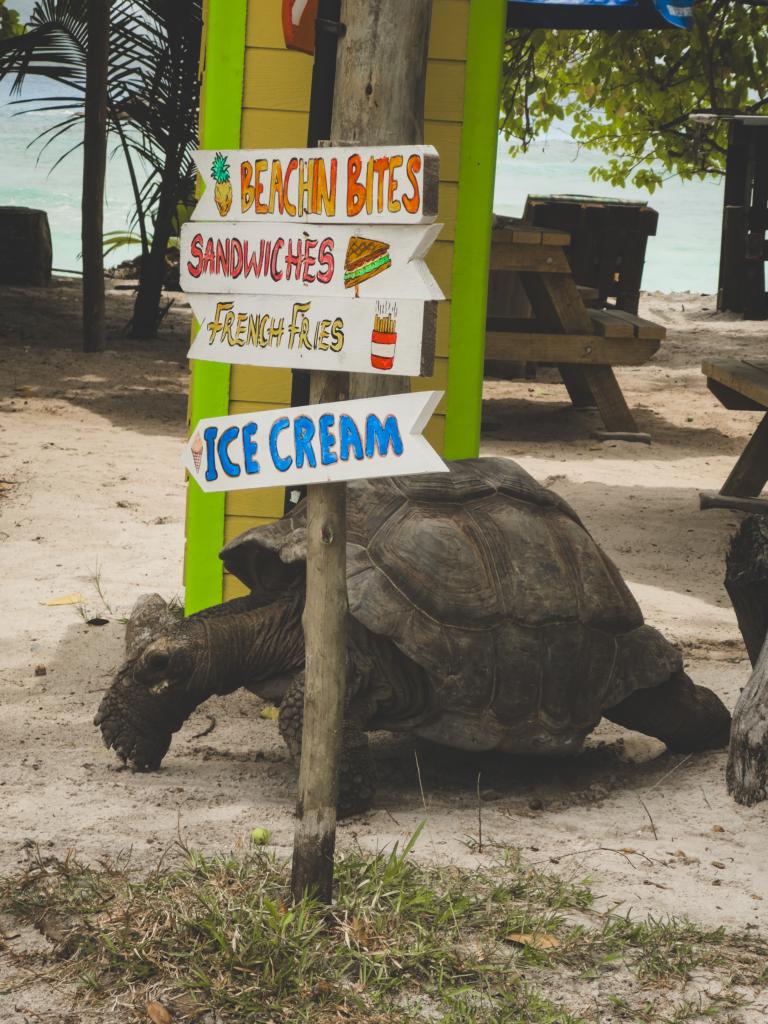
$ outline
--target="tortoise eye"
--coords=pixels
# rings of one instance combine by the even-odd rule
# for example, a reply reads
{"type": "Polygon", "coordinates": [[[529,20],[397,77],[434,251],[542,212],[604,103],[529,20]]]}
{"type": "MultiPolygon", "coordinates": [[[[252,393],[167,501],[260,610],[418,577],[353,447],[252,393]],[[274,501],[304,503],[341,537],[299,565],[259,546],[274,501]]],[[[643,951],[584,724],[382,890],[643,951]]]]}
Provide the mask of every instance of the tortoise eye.
{"type": "Polygon", "coordinates": [[[168,667],[170,662],[170,657],[167,652],[155,651],[148,654],[146,658],[146,666],[151,672],[158,673],[165,671],[168,667]]]}

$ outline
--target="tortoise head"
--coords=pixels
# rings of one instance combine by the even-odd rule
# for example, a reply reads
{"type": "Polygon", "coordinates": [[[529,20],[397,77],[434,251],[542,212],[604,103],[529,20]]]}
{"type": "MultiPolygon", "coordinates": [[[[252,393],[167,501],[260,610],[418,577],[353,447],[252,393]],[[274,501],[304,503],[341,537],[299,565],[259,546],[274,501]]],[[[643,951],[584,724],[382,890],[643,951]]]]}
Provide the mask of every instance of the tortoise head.
{"type": "Polygon", "coordinates": [[[171,743],[172,734],[180,729],[187,717],[200,701],[209,665],[209,654],[205,640],[205,631],[199,623],[188,622],[153,640],[120,668],[100,704],[93,723],[100,728],[106,746],[113,749],[124,763],[139,771],[150,771],[158,768],[171,743]]]}

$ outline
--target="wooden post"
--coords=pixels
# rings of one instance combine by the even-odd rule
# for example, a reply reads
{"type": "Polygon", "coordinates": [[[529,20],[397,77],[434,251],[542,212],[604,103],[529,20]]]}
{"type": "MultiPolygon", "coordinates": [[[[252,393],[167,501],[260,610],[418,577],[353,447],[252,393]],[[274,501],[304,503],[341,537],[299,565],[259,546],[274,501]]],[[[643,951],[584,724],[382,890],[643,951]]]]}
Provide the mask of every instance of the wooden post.
{"type": "MultiPolygon", "coordinates": [[[[368,145],[393,145],[423,142],[424,124],[424,102],[432,0],[366,0],[342,0],[341,19],[347,30],[339,41],[336,74],[336,95],[333,112],[332,133],[334,139],[368,145]]],[[[402,393],[410,390],[410,379],[397,376],[360,374],[350,379],[350,398],[402,393]]]]}
{"type": "MultiPolygon", "coordinates": [[[[330,903],[332,896],[338,778],[346,683],[346,627],[347,605],[346,574],[346,484],[309,487],[307,499],[307,571],[304,619],[305,647],[305,687],[302,743],[292,870],[292,895],[298,902],[306,892],[313,892],[323,902],[330,903]]],[[[307,144],[317,146],[325,132],[330,133],[332,115],[337,38],[331,31],[317,29],[307,144]]],[[[348,396],[348,375],[316,372],[309,375],[309,399],[311,403],[340,400],[348,396]]],[[[318,20],[339,23],[340,0],[319,0],[318,20]]],[[[291,404],[299,404],[305,393],[305,376],[294,373],[291,404]]]]}
{"type": "MultiPolygon", "coordinates": [[[[309,487],[308,496],[307,575],[304,621],[305,645],[305,688],[302,745],[292,871],[292,894],[297,900],[310,890],[323,902],[331,902],[338,774],[343,728],[347,652],[346,529],[346,489],[344,484],[309,487]]],[[[340,18],[346,29],[338,40],[331,141],[367,144],[399,144],[423,141],[424,86],[432,0],[370,0],[366,4],[344,0],[340,18]]],[[[408,390],[408,379],[369,375],[354,375],[348,388],[346,375],[312,373],[309,398],[313,404],[346,398],[393,394],[408,390]]],[[[322,47],[327,30],[317,31],[317,45],[322,47]]]]}
{"type": "MultiPolygon", "coordinates": [[[[305,651],[305,681],[304,714],[297,809],[298,824],[295,832],[292,871],[292,893],[297,901],[308,890],[323,902],[331,902],[335,840],[338,770],[343,729],[347,652],[346,526],[346,484],[336,483],[309,487],[307,514],[307,571],[304,619],[305,651]]],[[[347,396],[347,374],[317,373],[311,374],[310,399],[313,404],[344,400],[347,396]]]]}
{"type": "Polygon", "coordinates": [[[87,7],[87,29],[88,33],[84,125],[82,208],[83,310],[83,350],[87,352],[101,351],[104,346],[105,304],[103,262],[103,205],[106,162],[106,144],[107,82],[109,43],[109,0],[89,0],[87,7]]]}

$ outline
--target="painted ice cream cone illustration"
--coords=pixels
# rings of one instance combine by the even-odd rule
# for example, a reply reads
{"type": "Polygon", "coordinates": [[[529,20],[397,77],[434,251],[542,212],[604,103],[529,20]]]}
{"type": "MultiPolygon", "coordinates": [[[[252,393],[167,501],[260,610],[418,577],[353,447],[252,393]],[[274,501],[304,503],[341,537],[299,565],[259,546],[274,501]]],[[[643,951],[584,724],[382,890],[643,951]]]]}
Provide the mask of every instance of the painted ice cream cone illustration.
{"type": "Polygon", "coordinates": [[[230,171],[227,157],[217,151],[212,164],[211,174],[215,182],[214,195],[215,202],[219,212],[222,217],[226,216],[232,206],[233,192],[230,177],[230,171]]]}
{"type": "Polygon", "coordinates": [[[388,370],[392,368],[395,356],[397,336],[397,307],[396,303],[377,303],[371,340],[371,365],[377,369],[388,370]]]}
{"type": "Polygon", "coordinates": [[[192,441],[191,450],[196,471],[199,472],[204,448],[203,442],[199,432],[196,432],[192,441]]]}

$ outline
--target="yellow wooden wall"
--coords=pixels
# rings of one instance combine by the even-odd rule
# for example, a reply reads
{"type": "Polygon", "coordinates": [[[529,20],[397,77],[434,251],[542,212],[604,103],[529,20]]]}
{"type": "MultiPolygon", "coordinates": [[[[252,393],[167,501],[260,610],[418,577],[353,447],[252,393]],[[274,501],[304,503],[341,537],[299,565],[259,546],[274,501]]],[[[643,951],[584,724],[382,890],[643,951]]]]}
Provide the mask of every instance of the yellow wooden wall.
{"type": "MultiPolygon", "coordinates": [[[[281,18],[281,0],[261,0],[249,3],[247,28],[241,136],[241,148],[272,148],[306,146],[312,57],[284,48],[281,18]]],[[[440,154],[439,220],[446,225],[426,260],[445,295],[450,300],[453,245],[458,193],[459,165],[464,96],[464,71],[470,0],[433,0],[425,106],[425,142],[434,146],[440,154]]],[[[229,413],[263,410],[290,405],[291,377],[290,370],[231,366],[229,413]]],[[[225,540],[230,540],[246,529],[278,517],[283,514],[284,490],[280,488],[228,492],[225,507],[225,540]]],[[[436,365],[433,378],[412,379],[413,390],[446,389],[451,301],[439,303],[436,365]]],[[[445,416],[443,400],[424,433],[439,452],[443,446],[445,416]]],[[[246,593],[239,581],[225,573],[224,600],[246,593]]]]}

